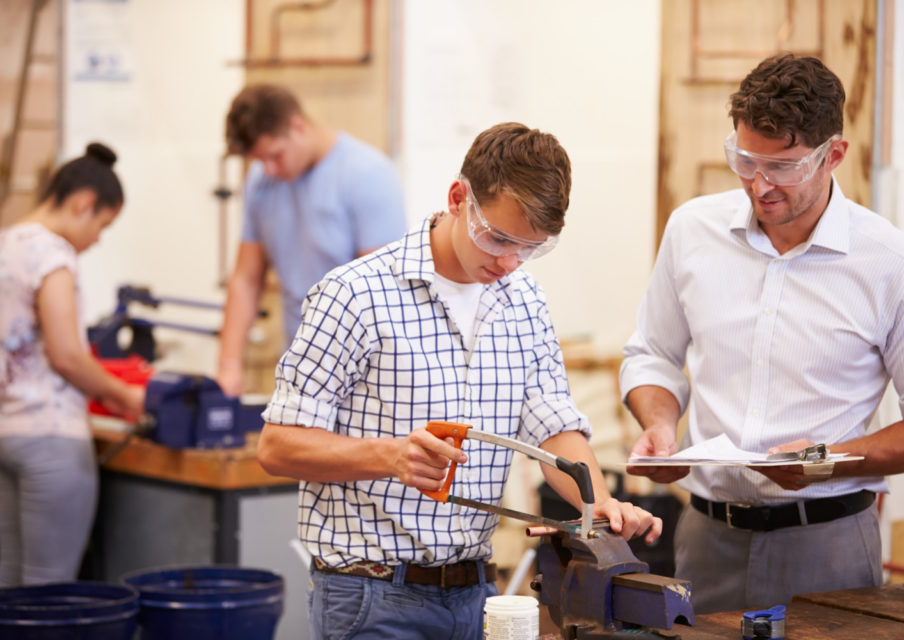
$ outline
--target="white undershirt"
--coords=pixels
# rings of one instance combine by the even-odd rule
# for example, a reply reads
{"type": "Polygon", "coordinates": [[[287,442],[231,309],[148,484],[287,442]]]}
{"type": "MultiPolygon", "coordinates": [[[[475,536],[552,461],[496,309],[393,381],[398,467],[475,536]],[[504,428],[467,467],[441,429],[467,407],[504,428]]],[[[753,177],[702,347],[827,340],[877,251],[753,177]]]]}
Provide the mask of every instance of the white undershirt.
{"type": "Polygon", "coordinates": [[[462,335],[465,348],[470,352],[474,339],[473,333],[480,297],[485,287],[482,283],[460,283],[452,281],[438,274],[435,274],[435,286],[440,296],[446,304],[453,319],[462,335]]]}

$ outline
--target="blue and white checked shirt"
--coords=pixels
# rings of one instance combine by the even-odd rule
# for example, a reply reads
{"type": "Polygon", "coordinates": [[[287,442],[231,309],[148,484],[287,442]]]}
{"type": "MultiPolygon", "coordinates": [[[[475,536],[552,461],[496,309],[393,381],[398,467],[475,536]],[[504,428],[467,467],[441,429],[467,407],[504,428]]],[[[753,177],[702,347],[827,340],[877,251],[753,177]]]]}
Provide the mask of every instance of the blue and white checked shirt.
{"type": "MultiPolygon", "coordinates": [[[[263,417],[269,423],[323,428],[341,435],[361,438],[402,437],[433,420],[463,422],[479,429],[538,445],[561,431],[580,430],[589,436],[589,424],[570,398],[563,361],[542,290],[530,275],[520,269],[484,288],[477,314],[473,351],[465,350],[461,335],[434,287],[434,266],[430,246],[430,218],[399,241],[334,270],[310,291],[302,310],[303,319],[294,340],[277,367],[276,389],[263,417]]],[[[363,559],[390,564],[409,563],[432,566],[490,557],[490,539],[499,517],[482,511],[436,502],[392,477],[378,480],[337,483],[300,482],[299,538],[314,555],[335,568],[363,559]]],[[[468,462],[458,467],[451,493],[482,502],[500,504],[513,451],[486,443],[465,439],[468,462]]]]}
{"type": "MultiPolygon", "coordinates": [[[[620,380],[623,395],[639,385],[657,385],[672,391],[683,409],[689,405],[689,424],[682,448],[725,433],[742,449],[764,453],[773,446],[803,438],[831,444],[863,436],[891,378],[899,397],[904,393],[904,234],[878,215],[845,198],[836,181],[828,206],[807,242],[780,256],[756,221],[748,198],[742,189],[694,199],[679,208],[670,216],[648,290],[638,313],[638,329],[626,345],[620,380]],[[683,371],[686,362],[693,386],[692,392],[683,371]]],[[[681,486],[709,500],[751,503],[776,503],[850,493],[861,489],[888,490],[882,477],[840,478],[812,484],[799,491],[788,491],[748,468],[694,467],[681,486]]]]}

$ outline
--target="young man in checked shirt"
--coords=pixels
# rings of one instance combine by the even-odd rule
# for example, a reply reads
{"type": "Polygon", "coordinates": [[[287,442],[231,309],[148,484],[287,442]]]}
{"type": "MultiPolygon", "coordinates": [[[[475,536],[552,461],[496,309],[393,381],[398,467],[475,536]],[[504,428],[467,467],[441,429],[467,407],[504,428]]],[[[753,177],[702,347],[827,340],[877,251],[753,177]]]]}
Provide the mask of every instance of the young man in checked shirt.
{"type": "MultiPolygon", "coordinates": [[[[267,409],[257,457],[270,473],[300,479],[299,538],[315,558],[310,613],[315,638],[481,638],[484,598],[495,593],[490,540],[499,518],[483,511],[436,502],[417,491],[439,489],[451,459],[459,463],[454,493],[481,502],[500,503],[513,451],[469,439],[466,454],[424,429],[430,420],[455,421],[536,445],[558,456],[587,462],[594,474],[595,516],[609,518],[612,529],[626,538],[645,533],[650,543],[660,535],[662,523],[647,512],[611,498],[587,441],[591,428],[569,395],[563,361],[541,288],[519,265],[552,249],[564,224],[571,182],[569,157],[553,136],[512,122],[490,128],[477,137],[448,193],[448,210],[426,219],[399,241],[331,272],[309,292],[295,339],[277,367],[277,387],[267,409]]],[[[546,479],[567,501],[580,506],[578,490],[572,479],[544,465],[546,479]]]]}

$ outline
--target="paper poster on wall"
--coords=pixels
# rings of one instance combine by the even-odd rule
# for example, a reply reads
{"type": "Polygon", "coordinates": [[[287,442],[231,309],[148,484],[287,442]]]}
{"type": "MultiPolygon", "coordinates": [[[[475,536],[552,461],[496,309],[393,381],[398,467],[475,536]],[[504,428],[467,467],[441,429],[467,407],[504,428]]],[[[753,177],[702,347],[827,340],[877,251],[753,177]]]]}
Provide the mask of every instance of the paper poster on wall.
{"type": "Polygon", "coordinates": [[[130,45],[132,24],[131,2],[127,0],[71,0],[68,16],[68,51],[71,81],[83,83],[117,83],[130,82],[134,75],[134,61],[130,45]]]}

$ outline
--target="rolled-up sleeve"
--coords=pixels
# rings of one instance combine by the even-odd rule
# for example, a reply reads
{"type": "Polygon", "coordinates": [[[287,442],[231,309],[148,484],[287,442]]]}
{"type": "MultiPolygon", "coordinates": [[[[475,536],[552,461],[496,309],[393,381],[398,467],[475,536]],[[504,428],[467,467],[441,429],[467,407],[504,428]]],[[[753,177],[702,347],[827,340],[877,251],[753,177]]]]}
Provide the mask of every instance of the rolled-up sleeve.
{"type": "Polygon", "coordinates": [[[301,425],[334,430],[337,408],[361,377],[360,366],[367,356],[367,331],[360,319],[361,315],[353,295],[347,286],[337,281],[327,279],[315,286],[308,295],[302,309],[303,318],[291,346],[283,355],[276,368],[276,387],[263,416],[266,422],[285,425],[301,425]]]}
{"type": "Polygon", "coordinates": [[[568,431],[581,431],[588,439],[591,434],[589,419],[578,410],[570,394],[567,377],[560,345],[557,339],[542,289],[538,285],[536,294],[539,301],[535,315],[536,341],[534,350],[535,364],[529,368],[521,416],[522,430],[521,438],[536,446],[553,436],[568,431]]]}

